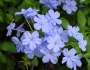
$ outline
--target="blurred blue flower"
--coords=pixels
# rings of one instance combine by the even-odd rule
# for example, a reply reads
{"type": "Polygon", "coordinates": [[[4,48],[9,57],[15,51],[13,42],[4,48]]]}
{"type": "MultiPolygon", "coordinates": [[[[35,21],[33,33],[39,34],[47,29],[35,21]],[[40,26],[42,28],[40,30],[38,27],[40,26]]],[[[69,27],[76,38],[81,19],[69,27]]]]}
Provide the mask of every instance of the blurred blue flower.
{"type": "Polygon", "coordinates": [[[54,9],[55,8],[56,9],[58,5],[58,2],[55,0],[40,0],[40,3],[44,4],[47,8],[54,9]]]}
{"type": "Polygon", "coordinates": [[[16,28],[17,31],[16,36],[19,37],[21,32],[24,31],[24,28],[22,28],[24,24],[25,23],[22,24],[16,28]]]}
{"type": "Polygon", "coordinates": [[[79,40],[78,41],[79,47],[82,51],[86,51],[86,49],[87,41],[85,40],[83,40],[83,34],[82,33],[78,33],[75,35],[75,39],[79,40]]]}
{"type": "Polygon", "coordinates": [[[61,26],[58,30],[58,34],[60,35],[62,41],[64,42],[68,42],[68,31],[67,30],[63,30],[63,28],[61,26]]]}
{"type": "Polygon", "coordinates": [[[25,18],[32,18],[36,15],[39,10],[33,9],[31,7],[27,9],[28,10],[22,9],[21,12],[16,12],[15,15],[23,14],[25,18]]]}
{"type": "Polygon", "coordinates": [[[21,52],[19,51],[24,52],[24,47],[21,42],[21,40],[20,42],[18,38],[14,36],[13,38],[12,36],[12,41],[15,43],[17,52],[21,52]]]}
{"type": "Polygon", "coordinates": [[[41,57],[42,55],[42,53],[40,51],[40,47],[35,48],[37,49],[32,50],[27,46],[25,46],[24,52],[27,54],[28,58],[33,59],[35,57],[33,56],[41,57]]]}
{"type": "Polygon", "coordinates": [[[66,62],[66,65],[67,67],[72,69],[73,67],[74,69],[75,70],[76,70],[76,66],[82,67],[81,66],[82,64],[80,60],[82,56],[82,54],[78,55],[74,55],[76,54],[76,50],[73,48],[68,51],[67,47],[66,49],[65,47],[64,50],[62,52],[65,57],[63,57],[62,62],[62,64],[66,62]]]}
{"type": "Polygon", "coordinates": [[[54,52],[51,50],[47,49],[47,47],[43,47],[40,51],[44,56],[43,55],[42,61],[45,63],[49,62],[49,61],[53,63],[54,64],[56,64],[58,62],[58,58],[57,57],[61,55],[60,51],[56,52],[54,52]]]}
{"type": "Polygon", "coordinates": [[[12,31],[15,27],[15,23],[13,23],[13,20],[10,24],[10,25],[7,26],[7,28],[8,32],[7,32],[6,36],[10,36],[12,32],[12,31]]]}
{"type": "Polygon", "coordinates": [[[61,41],[61,37],[57,34],[53,37],[51,36],[47,37],[47,43],[48,43],[47,47],[50,51],[52,48],[54,52],[58,52],[60,49],[61,48],[65,47],[64,46],[64,42],[61,41]]]}
{"type": "Polygon", "coordinates": [[[50,9],[46,15],[46,19],[47,18],[49,23],[53,24],[54,25],[63,23],[62,22],[62,20],[58,19],[60,17],[60,13],[58,11],[54,12],[54,10],[50,9]]]}
{"type": "Polygon", "coordinates": [[[73,26],[68,25],[68,32],[69,36],[73,36],[74,37],[78,32],[79,31],[79,27],[77,26],[71,27],[73,26]]]}
{"type": "Polygon", "coordinates": [[[32,50],[36,49],[37,45],[40,45],[42,41],[39,37],[39,33],[36,31],[34,31],[31,35],[31,33],[27,31],[25,32],[24,32],[23,36],[26,37],[22,40],[22,44],[26,46],[27,46],[32,50]]]}
{"type": "Polygon", "coordinates": [[[74,12],[77,11],[76,2],[73,0],[74,1],[66,0],[65,0],[65,4],[63,6],[63,10],[64,10],[68,13],[66,14],[71,14],[73,10],[74,12]]]}
{"type": "Polygon", "coordinates": [[[47,21],[49,21],[44,17],[46,16],[42,15],[38,14],[37,16],[39,17],[36,17],[35,15],[34,20],[36,23],[34,24],[34,28],[38,30],[42,29],[43,32],[48,33],[49,31],[49,25],[47,21]]]}

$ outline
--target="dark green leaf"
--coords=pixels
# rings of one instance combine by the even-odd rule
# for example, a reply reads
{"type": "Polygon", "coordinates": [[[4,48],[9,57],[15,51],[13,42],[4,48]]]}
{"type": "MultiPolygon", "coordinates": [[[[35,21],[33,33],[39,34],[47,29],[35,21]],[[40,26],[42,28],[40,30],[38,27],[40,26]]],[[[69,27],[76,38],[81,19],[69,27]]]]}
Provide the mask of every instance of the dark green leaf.
{"type": "Polygon", "coordinates": [[[0,60],[1,62],[6,63],[6,57],[0,50],[0,60]]]}
{"type": "Polygon", "coordinates": [[[17,53],[14,43],[10,42],[5,42],[1,44],[0,48],[4,51],[12,52],[13,53],[17,53]]]}
{"type": "Polygon", "coordinates": [[[62,20],[62,24],[61,24],[64,29],[69,29],[67,27],[69,24],[68,20],[67,20],[64,18],[59,18],[62,20]]]}
{"type": "Polygon", "coordinates": [[[85,4],[89,4],[90,2],[90,0],[85,0],[85,4]]]}
{"type": "Polygon", "coordinates": [[[3,4],[3,0],[0,0],[0,6],[1,6],[5,5],[3,4]]]}
{"type": "Polygon", "coordinates": [[[41,13],[44,14],[48,11],[48,7],[47,9],[43,4],[42,8],[41,13]]]}
{"type": "Polygon", "coordinates": [[[5,0],[3,1],[9,2],[12,0],[5,0]]]}
{"type": "Polygon", "coordinates": [[[77,21],[80,28],[83,29],[86,23],[86,19],[84,15],[80,9],[77,14],[77,21]]]}
{"type": "Polygon", "coordinates": [[[90,28],[90,17],[88,17],[88,25],[90,28]]]}
{"type": "Polygon", "coordinates": [[[89,7],[90,9],[90,7],[86,6],[82,11],[85,16],[89,15],[90,11],[89,7]]]}

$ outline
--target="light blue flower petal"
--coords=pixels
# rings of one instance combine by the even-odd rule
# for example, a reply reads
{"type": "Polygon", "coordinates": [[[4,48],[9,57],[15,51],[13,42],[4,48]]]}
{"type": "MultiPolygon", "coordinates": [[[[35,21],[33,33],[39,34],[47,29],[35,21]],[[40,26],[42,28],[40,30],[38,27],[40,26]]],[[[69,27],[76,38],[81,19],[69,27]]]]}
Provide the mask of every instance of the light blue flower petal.
{"type": "Polygon", "coordinates": [[[51,55],[50,60],[53,64],[56,64],[58,61],[57,57],[52,56],[51,55]]]}
{"type": "Polygon", "coordinates": [[[36,44],[34,42],[30,42],[29,47],[32,51],[33,50],[36,49],[36,44]]]}
{"type": "Polygon", "coordinates": [[[16,45],[20,43],[19,39],[18,38],[14,36],[13,38],[12,36],[12,40],[16,45]]]}
{"type": "Polygon", "coordinates": [[[62,62],[63,65],[66,61],[67,63],[68,58],[67,57],[63,57],[62,62]]]}
{"type": "Polygon", "coordinates": [[[69,52],[68,56],[74,56],[76,54],[76,50],[73,48],[69,50],[69,52]]]}
{"type": "Polygon", "coordinates": [[[40,30],[42,26],[41,24],[37,23],[35,23],[34,26],[35,29],[40,30]]]}
{"type": "Polygon", "coordinates": [[[32,38],[38,38],[39,37],[39,33],[36,31],[35,30],[32,34],[32,38]]]}
{"type": "Polygon", "coordinates": [[[28,58],[33,59],[34,57],[34,51],[31,53],[27,54],[28,58]]]}
{"type": "Polygon", "coordinates": [[[63,21],[59,19],[55,19],[55,21],[57,24],[61,24],[62,22],[63,21]]]}
{"type": "Polygon", "coordinates": [[[44,46],[41,50],[40,48],[40,52],[45,55],[46,55],[50,54],[49,50],[45,47],[44,46]]]}
{"type": "Polygon", "coordinates": [[[28,45],[30,42],[30,40],[28,39],[24,39],[22,42],[23,45],[28,45]]]}
{"type": "Polygon", "coordinates": [[[34,20],[35,22],[40,23],[41,23],[41,20],[37,17],[35,15],[34,20]]]}
{"type": "Polygon", "coordinates": [[[71,60],[68,60],[66,64],[67,67],[72,69],[73,68],[73,64],[71,60]]]}
{"type": "Polygon", "coordinates": [[[54,45],[52,44],[48,44],[47,47],[49,50],[53,49],[54,45]]]}
{"type": "Polygon", "coordinates": [[[67,57],[68,55],[68,49],[66,48],[64,48],[63,52],[62,50],[63,55],[67,57]]]}
{"type": "Polygon", "coordinates": [[[47,55],[43,57],[42,60],[45,64],[46,63],[49,62],[50,58],[50,55],[47,55]]]}
{"type": "Polygon", "coordinates": [[[60,50],[59,52],[52,52],[52,55],[55,56],[60,56],[61,54],[60,50]]]}

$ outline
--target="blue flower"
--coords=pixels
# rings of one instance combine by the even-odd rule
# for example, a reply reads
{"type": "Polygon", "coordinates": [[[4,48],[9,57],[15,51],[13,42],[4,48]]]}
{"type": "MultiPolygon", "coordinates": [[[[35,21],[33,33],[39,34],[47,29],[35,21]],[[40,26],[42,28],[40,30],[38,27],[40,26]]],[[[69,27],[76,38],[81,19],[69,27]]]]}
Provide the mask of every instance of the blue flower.
{"type": "Polygon", "coordinates": [[[42,55],[41,51],[40,53],[40,49],[39,45],[36,49],[32,50],[27,46],[25,46],[24,52],[27,54],[28,58],[33,59],[35,57],[33,56],[41,57],[42,55]]]}
{"type": "Polygon", "coordinates": [[[17,31],[16,36],[19,37],[21,32],[24,31],[24,28],[22,28],[24,24],[25,23],[22,24],[16,28],[17,31]]]}
{"type": "Polygon", "coordinates": [[[20,42],[18,38],[14,36],[13,38],[12,36],[12,41],[15,43],[17,52],[21,52],[19,51],[24,52],[24,47],[21,42],[21,40],[20,42]]]}
{"type": "Polygon", "coordinates": [[[44,55],[42,59],[43,62],[46,63],[50,61],[51,62],[54,64],[56,64],[58,62],[58,58],[56,57],[60,56],[61,52],[60,54],[60,50],[59,52],[54,52],[51,50],[47,49],[47,47],[45,47],[41,49],[40,52],[44,55]]]}
{"type": "Polygon", "coordinates": [[[73,48],[68,51],[68,49],[66,47],[62,52],[64,56],[62,60],[62,64],[66,62],[66,65],[67,67],[72,69],[73,67],[74,69],[75,70],[76,70],[76,66],[82,67],[81,66],[82,64],[80,60],[82,56],[82,54],[78,55],[74,55],[76,54],[76,50],[73,48]]]}
{"type": "Polygon", "coordinates": [[[73,10],[74,12],[77,11],[76,2],[75,1],[65,0],[65,5],[63,5],[63,10],[64,10],[68,13],[66,14],[71,14],[73,10]]]}
{"type": "Polygon", "coordinates": [[[54,10],[50,9],[46,15],[47,20],[48,18],[49,23],[53,24],[54,25],[63,23],[62,22],[62,20],[58,19],[60,17],[60,13],[58,11],[54,12],[54,10]]]}
{"type": "Polygon", "coordinates": [[[21,12],[16,12],[15,15],[23,14],[25,18],[32,18],[37,14],[38,10],[34,9],[33,10],[30,6],[30,8],[26,9],[28,10],[22,9],[21,12]]]}
{"type": "Polygon", "coordinates": [[[36,17],[35,15],[34,20],[36,23],[34,24],[34,28],[38,30],[42,29],[43,32],[48,33],[49,31],[49,26],[47,21],[49,21],[44,17],[46,16],[42,15],[38,14],[37,16],[39,17],[36,17]]]}
{"type": "Polygon", "coordinates": [[[54,37],[51,36],[47,37],[47,43],[48,43],[47,47],[50,51],[52,48],[54,52],[58,52],[60,49],[61,48],[65,47],[64,46],[64,42],[62,42],[60,37],[57,33],[54,37]]]}
{"type": "Polygon", "coordinates": [[[26,33],[25,31],[23,35],[24,37],[23,41],[22,39],[22,44],[26,46],[27,46],[32,50],[36,49],[37,45],[40,45],[42,41],[39,37],[39,33],[36,31],[35,31],[31,34],[30,32],[26,31],[26,33]]]}
{"type": "Polygon", "coordinates": [[[55,9],[54,8],[56,9],[58,5],[58,2],[55,0],[40,0],[40,3],[44,4],[45,6],[51,9],[55,9]]]}
{"type": "Polygon", "coordinates": [[[15,27],[15,23],[13,23],[13,20],[8,27],[7,25],[7,29],[8,31],[6,35],[6,36],[10,36],[12,32],[12,31],[15,27]]]}
{"type": "Polygon", "coordinates": [[[61,36],[61,40],[64,42],[68,42],[68,31],[67,30],[63,30],[63,28],[61,26],[58,30],[58,34],[61,36]]]}
{"type": "Polygon", "coordinates": [[[73,26],[68,25],[68,32],[69,36],[73,36],[74,37],[78,32],[79,31],[79,27],[77,26],[71,27],[73,26]]]}
{"type": "Polygon", "coordinates": [[[83,40],[83,34],[82,33],[78,33],[75,35],[75,39],[79,40],[78,41],[79,47],[82,51],[86,51],[86,49],[87,41],[85,40],[83,40]]]}

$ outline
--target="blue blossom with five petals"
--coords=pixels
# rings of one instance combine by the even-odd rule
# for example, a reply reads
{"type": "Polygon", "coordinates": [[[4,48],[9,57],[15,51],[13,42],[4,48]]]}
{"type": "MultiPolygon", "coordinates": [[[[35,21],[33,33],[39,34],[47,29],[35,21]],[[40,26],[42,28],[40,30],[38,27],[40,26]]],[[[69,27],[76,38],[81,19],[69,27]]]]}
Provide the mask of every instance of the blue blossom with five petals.
{"type": "Polygon", "coordinates": [[[69,36],[73,36],[73,37],[78,33],[79,29],[79,27],[77,26],[71,27],[73,26],[68,25],[68,34],[69,36]]]}
{"type": "Polygon", "coordinates": [[[34,17],[34,21],[37,23],[34,24],[34,28],[37,30],[43,29],[42,30],[43,32],[48,33],[49,31],[49,27],[48,20],[44,17],[46,16],[42,15],[38,14],[38,15],[34,17]],[[37,18],[37,16],[38,16],[38,17],[37,18]]]}
{"type": "Polygon", "coordinates": [[[59,49],[64,47],[64,42],[62,42],[60,37],[57,33],[54,37],[52,36],[47,37],[47,44],[48,42],[47,47],[50,51],[51,49],[55,52],[57,52],[61,50],[59,49]]]}
{"type": "Polygon", "coordinates": [[[66,48],[64,48],[64,50],[62,52],[64,56],[62,60],[62,64],[66,62],[66,65],[67,67],[72,69],[73,67],[74,69],[75,70],[76,70],[76,66],[77,66],[81,67],[82,64],[80,60],[82,56],[82,54],[78,55],[74,55],[76,54],[76,50],[73,48],[69,50],[66,48]]]}
{"type": "Polygon", "coordinates": [[[60,17],[60,13],[58,11],[54,12],[55,11],[51,9],[47,12],[49,13],[46,13],[46,18],[49,20],[47,21],[53,25],[60,24],[62,23],[62,20],[58,19],[60,17]]]}
{"type": "Polygon", "coordinates": [[[74,1],[66,0],[65,0],[65,4],[63,6],[63,10],[64,10],[68,13],[66,14],[71,14],[73,10],[74,12],[77,11],[76,2],[73,0],[74,1]]]}
{"type": "Polygon", "coordinates": [[[39,37],[39,33],[36,31],[35,31],[31,34],[30,32],[26,31],[26,33],[25,31],[23,35],[24,37],[23,41],[22,39],[22,44],[29,47],[30,50],[33,50],[37,48],[37,45],[40,45],[42,41],[39,37]]]}
{"type": "Polygon", "coordinates": [[[53,63],[54,64],[56,64],[58,62],[58,58],[57,57],[61,55],[60,51],[56,52],[54,52],[51,50],[47,49],[47,47],[43,47],[40,51],[44,56],[43,55],[42,61],[45,63],[49,62],[49,61],[53,63]]]}

